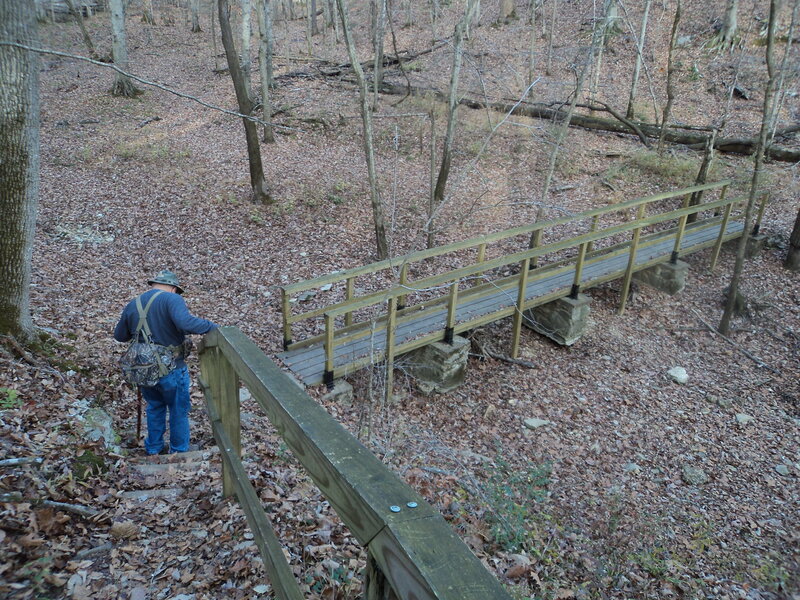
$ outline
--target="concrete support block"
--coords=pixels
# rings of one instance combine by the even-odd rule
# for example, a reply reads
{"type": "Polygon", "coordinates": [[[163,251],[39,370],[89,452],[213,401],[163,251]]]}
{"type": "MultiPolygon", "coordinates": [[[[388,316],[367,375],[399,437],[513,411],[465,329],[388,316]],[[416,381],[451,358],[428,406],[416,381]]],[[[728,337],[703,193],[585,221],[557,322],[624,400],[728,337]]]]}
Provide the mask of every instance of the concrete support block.
{"type": "Polygon", "coordinates": [[[580,293],[577,298],[565,297],[524,311],[523,323],[528,327],[546,336],[562,345],[571,345],[583,335],[588,325],[588,317],[590,310],[590,297],[580,293]]]}
{"type": "Polygon", "coordinates": [[[353,387],[348,382],[343,379],[339,379],[334,382],[334,387],[324,395],[323,399],[332,401],[336,403],[352,404],[354,396],[353,387]]]}
{"type": "Polygon", "coordinates": [[[750,259],[756,257],[764,249],[766,245],[767,236],[764,234],[758,234],[756,235],[750,235],[748,238],[745,251],[745,258],[750,259]]]}
{"type": "Polygon", "coordinates": [[[453,345],[443,342],[435,342],[408,354],[407,367],[407,372],[417,380],[419,389],[423,394],[428,395],[435,393],[446,393],[456,388],[464,382],[470,344],[469,340],[459,336],[454,336],[453,345]]]}
{"type": "Polygon", "coordinates": [[[679,260],[675,263],[660,263],[649,268],[639,271],[634,274],[634,279],[669,295],[675,295],[684,289],[686,282],[686,276],[688,272],[689,264],[679,260]]]}

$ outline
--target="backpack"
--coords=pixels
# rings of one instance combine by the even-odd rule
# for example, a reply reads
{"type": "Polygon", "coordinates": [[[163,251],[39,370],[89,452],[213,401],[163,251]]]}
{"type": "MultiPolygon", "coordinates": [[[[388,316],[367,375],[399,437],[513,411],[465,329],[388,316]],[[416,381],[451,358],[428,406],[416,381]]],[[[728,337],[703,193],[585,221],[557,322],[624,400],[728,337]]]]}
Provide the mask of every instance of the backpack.
{"type": "Polygon", "coordinates": [[[152,341],[152,334],[146,319],[147,314],[156,297],[163,292],[158,290],[150,299],[145,307],[142,307],[141,296],[136,298],[136,305],[139,315],[139,320],[136,330],[126,351],[119,360],[125,381],[133,387],[154,387],[160,379],[176,368],[176,364],[180,354],[180,347],[160,345],[152,341]]]}

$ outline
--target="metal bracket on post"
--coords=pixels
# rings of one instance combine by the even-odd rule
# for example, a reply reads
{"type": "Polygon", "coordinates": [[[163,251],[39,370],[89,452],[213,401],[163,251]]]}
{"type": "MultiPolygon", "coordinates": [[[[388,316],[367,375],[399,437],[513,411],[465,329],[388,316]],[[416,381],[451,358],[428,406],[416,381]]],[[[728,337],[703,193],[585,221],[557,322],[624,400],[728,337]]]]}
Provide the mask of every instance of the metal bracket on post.
{"type": "Polygon", "coordinates": [[[453,345],[454,341],[454,328],[452,327],[446,327],[444,333],[444,342],[450,345],[453,345]]]}
{"type": "Polygon", "coordinates": [[[290,338],[288,339],[284,339],[283,342],[283,350],[286,351],[290,348],[289,347],[293,342],[294,341],[290,338]]]}
{"type": "Polygon", "coordinates": [[[753,226],[753,229],[751,235],[753,236],[757,236],[759,233],[760,229],[760,225],[761,224],[757,223],[753,226]]]}
{"type": "Polygon", "coordinates": [[[671,253],[670,263],[672,264],[676,264],[679,258],[679,254],[676,250],[671,253]]]}
{"type": "Polygon", "coordinates": [[[577,299],[580,292],[580,286],[576,284],[572,284],[571,290],[569,296],[572,299],[577,299]]]}
{"type": "Polygon", "coordinates": [[[332,390],[334,387],[334,375],[333,371],[326,370],[323,374],[323,382],[326,386],[328,390],[332,390]]]}

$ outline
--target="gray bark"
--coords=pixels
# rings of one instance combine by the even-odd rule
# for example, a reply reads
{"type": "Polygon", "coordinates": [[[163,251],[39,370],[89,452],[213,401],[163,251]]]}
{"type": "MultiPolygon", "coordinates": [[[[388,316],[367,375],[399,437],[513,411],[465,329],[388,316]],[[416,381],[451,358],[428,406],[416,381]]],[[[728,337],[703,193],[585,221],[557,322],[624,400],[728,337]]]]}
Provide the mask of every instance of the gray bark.
{"type": "Polygon", "coordinates": [[[153,8],[153,4],[152,0],[143,0],[143,11],[141,19],[143,23],[150,25],[154,25],[156,24],[153,8]]]}
{"type": "Polygon", "coordinates": [[[241,40],[240,65],[242,73],[249,96],[252,98],[251,61],[251,19],[252,7],[251,0],[241,0],[242,17],[241,28],[241,40]]]}
{"type": "MultiPolygon", "coordinates": [[[[39,109],[38,86],[39,59],[35,53],[7,46],[0,46],[0,147],[2,151],[0,162],[0,218],[3,224],[3,232],[0,236],[0,334],[13,336],[21,341],[29,341],[33,336],[33,325],[30,310],[31,259],[39,191],[39,109]]],[[[33,0],[4,1],[0,2],[0,39],[37,47],[38,43],[36,25],[36,11],[33,0]]]]}
{"type": "MultiPolygon", "coordinates": [[[[273,48],[272,7],[270,0],[259,0],[257,10],[260,36],[259,51],[259,65],[262,94],[263,120],[269,122],[272,116],[271,109],[271,102],[273,74],[272,58],[273,48]]],[[[263,131],[263,140],[267,143],[275,143],[274,133],[271,126],[265,125],[263,131]]]]}
{"type": "MultiPolygon", "coordinates": [[[[244,76],[241,70],[230,23],[228,0],[219,0],[219,19],[222,41],[238,104],[239,112],[245,115],[251,115],[253,106],[244,76]]],[[[256,125],[253,121],[243,118],[248,155],[250,175],[254,201],[258,202],[271,203],[272,201],[264,176],[256,125]]]]}
{"type": "Polygon", "coordinates": [[[637,54],[632,78],[632,82],[626,114],[626,118],[631,119],[634,117],[634,104],[637,93],[639,77],[642,65],[643,56],[643,52],[649,16],[649,11],[653,0],[646,0],[637,45],[637,54]]]}
{"type": "Polygon", "coordinates": [[[799,209],[789,241],[789,246],[784,264],[787,269],[794,272],[800,271],[800,211],[799,209]]]}
{"type": "Polygon", "coordinates": [[[545,72],[547,76],[551,75],[552,57],[554,37],[554,33],[557,19],[558,7],[558,0],[551,0],[552,7],[549,32],[548,33],[548,42],[545,72]]]}
{"type": "MultiPolygon", "coordinates": [[[[112,55],[114,64],[124,71],[128,71],[128,60],[125,29],[125,18],[123,0],[109,0],[109,4],[111,16],[112,32],[112,55]]],[[[122,73],[116,72],[115,79],[111,92],[115,96],[133,97],[140,93],[140,92],[133,84],[130,78],[122,73]]]]}
{"type": "Polygon", "coordinates": [[[364,129],[363,138],[369,181],[378,260],[388,259],[389,253],[381,196],[379,192],[373,142],[373,132],[371,110],[369,103],[368,90],[362,67],[356,56],[356,51],[349,24],[345,0],[336,0],[341,19],[343,36],[347,47],[348,53],[356,78],[358,86],[362,119],[364,129]]]}
{"type": "Polygon", "coordinates": [[[774,91],[777,77],[773,59],[776,24],[780,7],[780,0],[771,0],[769,18],[766,53],[766,60],[768,75],[768,79],[765,91],[761,126],[748,199],[745,211],[743,234],[739,241],[735,263],[725,308],[718,329],[721,334],[725,335],[729,333],[734,311],[735,302],[743,269],[747,244],[751,231],[754,210],[759,190],[770,121],[772,115],[774,91]]]}
{"type": "Polygon", "coordinates": [[[668,122],[675,96],[674,83],[674,74],[675,70],[674,63],[674,52],[676,44],[678,27],[681,17],[681,0],[678,0],[672,27],[670,43],[668,53],[667,86],[667,101],[663,110],[663,114],[661,124],[661,132],[658,144],[658,152],[662,151],[666,133],[668,126],[668,122]]]}
{"type": "Polygon", "coordinates": [[[192,23],[191,32],[198,33],[202,31],[200,24],[199,16],[200,10],[200,0],[191,0],[190,4],[191,10],[191,19],[192,23]]]}
{"type": "Polygon", "coordinates": [[[379,93],[383,78],[384,46],[385,25],[386,13],[386,0],[371,0],[370,4],[372,13],[372,37],[374,58],[373,61],[373,109],[377,106],[379,93]]]}
{"type": "MultiPolygon", "coordinates": [[[[452,156],[452,150],[457,120],[457,112],[459,104],[458,93],[458,87],[463,53],[462,49],[466,28],[472,17],[476,4],[476,0],[468,0],[464,17],[456,24],[453,42],[454,54],[448,98],[448,118],[442,152],[442,158],[434,192],[434,213],[438,210],[444,199],[446,186],[450,171],[452,156]]],[[[434,231],[433,218],[432,216],[428,227],[429,231],[434,231]]]]}

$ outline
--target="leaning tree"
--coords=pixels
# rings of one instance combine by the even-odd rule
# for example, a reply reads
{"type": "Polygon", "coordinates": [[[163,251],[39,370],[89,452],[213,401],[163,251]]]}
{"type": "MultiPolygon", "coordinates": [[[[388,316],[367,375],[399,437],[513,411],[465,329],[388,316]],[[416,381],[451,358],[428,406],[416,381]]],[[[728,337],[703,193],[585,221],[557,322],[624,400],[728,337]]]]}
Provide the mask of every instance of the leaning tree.
{"type": "Polygon", "coordinates": [[[30,310],[31,259],[39,189],[39,138],[38,57],[34,52],[23,49],[17,45],[37,46],[36,13],[34,0],[2,0],[0,4],[0,150],[0,220],[3,224],[3,233],[0,237],[0,334],[9,335],[24,341],[33,337],[33,325],[30,310]]]}

